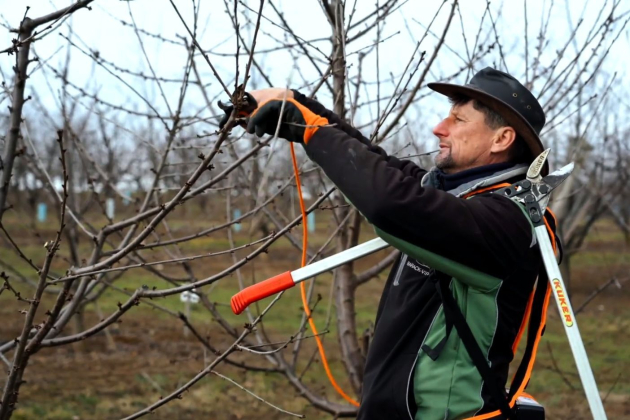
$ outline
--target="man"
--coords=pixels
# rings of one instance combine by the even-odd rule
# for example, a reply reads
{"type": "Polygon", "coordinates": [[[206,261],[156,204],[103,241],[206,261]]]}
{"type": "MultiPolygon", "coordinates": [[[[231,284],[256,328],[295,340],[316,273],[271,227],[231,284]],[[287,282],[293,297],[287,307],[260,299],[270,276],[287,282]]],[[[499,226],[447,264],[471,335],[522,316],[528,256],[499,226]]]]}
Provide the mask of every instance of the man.
{"type": "MultiPolygon", "coordinates": [[[[446,278],[447,284],[476,341],[501,389],[507,380],[508,367],[514,356],[513,346],[526,313],[526,307],[542,263],[534,241],[532,228],[519,205],[502,196],[486,192],[465,200],[470,194],[500,183],[512,183],[524,178],[529,164],[543,149],[539,134],[545,122],[544,112],[534,96],[511,75],[487,67],[479,72],[464,86],[440,83],[429,84],[430,88],[450,98],[452,105],[449,115],[432,130],[439,140],[440,153],[435,157],[435,168],[426,171],[410,161],[399,159],[372,145],[362,134],[317,102],[296,91],[273,89],[251,92],[260,104],[249,120],[246,131],[259,135],[275,133],[284,96],[286,100],[279,136],[291,141],[302,143],[307,154],[377,230],[473,271],[484,273],[484,277],[446,278]]],[[[491,385],[484,380],[452,326],[453,322],[445,318],[442,299],[436,284],[446,276],[426,263],[402,254],[391,270],[382,295],[376,317],[375,330],[366,363],[359,419],[461,419],[495,411],[500,407],[492,396],[491,385]]]]}

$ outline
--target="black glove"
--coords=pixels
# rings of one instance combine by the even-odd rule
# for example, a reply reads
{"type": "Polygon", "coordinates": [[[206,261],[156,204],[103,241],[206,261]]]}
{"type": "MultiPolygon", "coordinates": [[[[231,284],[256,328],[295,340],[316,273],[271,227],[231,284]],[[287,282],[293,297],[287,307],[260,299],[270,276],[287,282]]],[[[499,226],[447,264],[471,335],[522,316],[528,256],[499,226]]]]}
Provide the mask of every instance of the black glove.
{"type": "MultiPolygon", "coordinates": [[[[249,116],[253,112],[257,109],[258,105],[256,99],[250,94],[244,91],[243,97],[237,118],[237,124],[245,128],[245,117],[249,116]]],[[[234,105],[232,104],[227,105],[218,100],[218,107],[225,113],[219,123],[219,128],[221,131],[229,119],[229,118],[234,109],[234,105]]],[[[239,86],[240,89],[243,86],[239,86]]]]}
{"type": "MultiPolygon", "coordinates": [[[[328,120],[314,113],[294,99],[286,99],[278,135],[280,137],[290,141],[306,144],[314,133],[322,126],[328,125],[328,120]]],[[[246,129],[248,133],[255,133],[259,137],[265,134],[273,135],[276,131],[280,114],[283,104],[283,100],[278,99],[274,99],[266,102],[259,107],[251,116],[246,129]]]]}

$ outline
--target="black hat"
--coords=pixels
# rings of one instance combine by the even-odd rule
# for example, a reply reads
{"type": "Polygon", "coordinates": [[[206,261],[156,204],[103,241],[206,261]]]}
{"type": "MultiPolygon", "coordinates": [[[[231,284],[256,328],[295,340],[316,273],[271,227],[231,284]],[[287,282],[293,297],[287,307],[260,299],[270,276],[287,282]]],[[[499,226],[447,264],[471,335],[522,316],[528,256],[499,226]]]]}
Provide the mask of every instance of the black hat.
{"type": "MultiPolygon", "coordinates": [[[[428,87],[437,92],[450,97],[465,96],[478,101],[502,116],[511,127],[521,136],[528,146],[532,154],[532,160],[545,150],[539,136],[546,120],[543,109],[533,94],[511,75],[492,68],[487,67],[474,75],[467,85],[459,85],[444,83],[429,83],[428,87]]],[[[548,164],[546,161],[541,173],[544,177],[548,172],[548,164]]]]}

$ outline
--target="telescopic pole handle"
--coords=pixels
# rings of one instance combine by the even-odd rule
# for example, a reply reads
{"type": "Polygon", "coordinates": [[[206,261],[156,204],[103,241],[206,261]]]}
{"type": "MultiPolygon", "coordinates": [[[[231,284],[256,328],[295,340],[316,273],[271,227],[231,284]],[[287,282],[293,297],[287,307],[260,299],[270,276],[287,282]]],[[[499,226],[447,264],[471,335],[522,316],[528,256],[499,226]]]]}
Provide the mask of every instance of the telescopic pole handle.
{"type": "Polygon", "coordinates": [[[290,271],[278,275],[246,288],[234,295],[231,299],[231,306],[232,310],[235,314],[239,314],[245,310],[250,304],[274,294],[293,287],[295,284],[290,271]]]}
{"type": "Polygon", "coordinates": [[[232,297],[231,302],[231,308],[235,314],[240,314],[247,306],[256,301],[292,287],[298,283],[335,268],[346,263],[370,254],[389,246],[385,241],[380,238],[376,238],[326,258],[293,271],[289,271],[248,287],[244,289],[232,297]]]}

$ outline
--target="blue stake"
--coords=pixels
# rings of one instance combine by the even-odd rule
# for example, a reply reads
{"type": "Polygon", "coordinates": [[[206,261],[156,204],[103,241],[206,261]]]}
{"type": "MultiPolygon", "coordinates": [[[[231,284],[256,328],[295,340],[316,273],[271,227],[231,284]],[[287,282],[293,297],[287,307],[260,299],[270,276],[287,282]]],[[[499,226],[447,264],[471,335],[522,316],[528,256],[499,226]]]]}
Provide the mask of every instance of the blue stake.
{"type": "MultiPolygon", "coordinates": [[[[240,209],[235,209],[233,212],[233,220],[237,219],[241,217],[241,213],[240,209]]],[[[237,223],[233,225],[233,228],[235,232],[240,232],[240,231],[242,227],[240,223],[237,223]]]]}
{"type": "Polygon", "coordinates": [[[108,218],[112,219],[114,218],[115,208],[115,203],[113,198],[107,198],[106,203],[106,214],[108,218]]]}
{"type": "Polygon", "coordinates": [[[47,217],[47,205],[44,203],[39,203],[37,209],[37,216],[38,222],[45,222],[47,217]]]}
{"type": "Polygon", "coordinates": [[[313,212],[312,212],[307,215],[307,222],[308,232],[314,232],[316,227],[315,217],[315,213],[313,212]]]}

